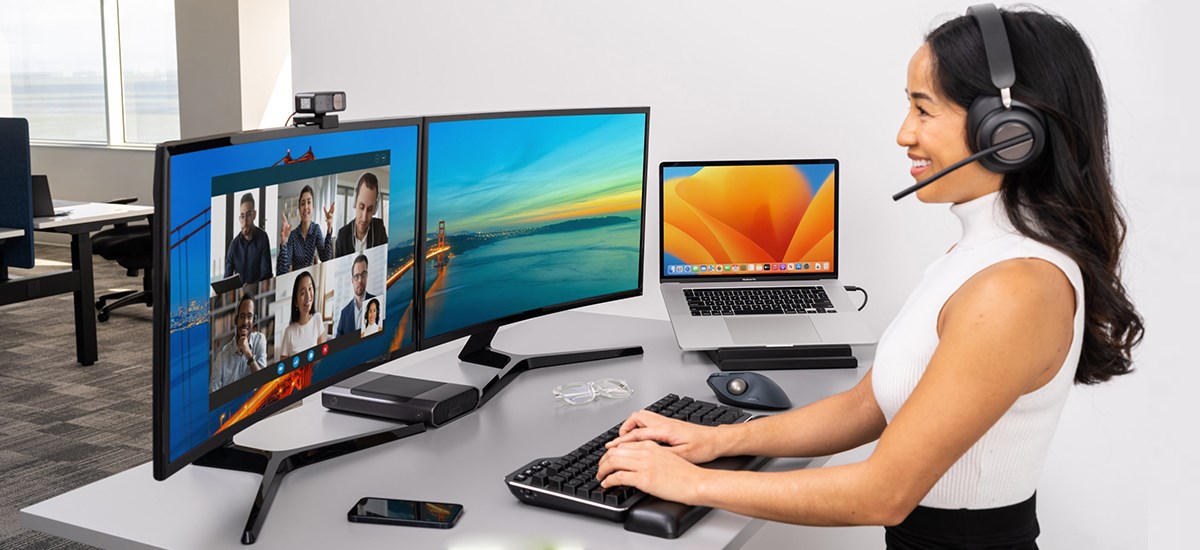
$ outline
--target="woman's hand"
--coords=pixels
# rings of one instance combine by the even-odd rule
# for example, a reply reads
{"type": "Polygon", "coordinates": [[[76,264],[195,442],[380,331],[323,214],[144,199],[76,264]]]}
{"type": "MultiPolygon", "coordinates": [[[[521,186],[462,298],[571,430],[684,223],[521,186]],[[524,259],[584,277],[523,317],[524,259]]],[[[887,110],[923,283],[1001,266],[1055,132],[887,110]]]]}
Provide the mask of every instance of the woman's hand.
{"type": "Polygon", "coordinates": [[[606,444],[606,448],[610,450],[624,444],[645,441],[653,443],[660,442],[671,446],[664,449],[691,463],[705,463],[724,455],[730,439],[721,435],[721,429],[699,425],[669,418],[646,410],[639,410],[633,414],[621,425],[618,437],[606,444]]]}
{"type": "Polygon", "coordinates": [[[290,234],[292,227],[289,222],[285,212],[281,212],[282,223],[281,224],[281,233],[280,248],[282,248],[284,244],[286,244],[290,234]]]}
{"type": "Polygon", "coordinates": [[[711,472],[686,461],[668,448],[649,440],[623,443],[608,450],[598,463],[597,478],[604,488],[619,486],[635,487],[660,498],[686,504],[696,504],[696,489],[704,483],[705,478],[711,472]]]}
{"type": "Polygon", "coordinates": [[[325,217],[327,224],[327,228],[326,233],[332,235],[333,233],[333,216],[336,204],[337,203],[331,203],[328,209],[323,209],[325,217]]]}

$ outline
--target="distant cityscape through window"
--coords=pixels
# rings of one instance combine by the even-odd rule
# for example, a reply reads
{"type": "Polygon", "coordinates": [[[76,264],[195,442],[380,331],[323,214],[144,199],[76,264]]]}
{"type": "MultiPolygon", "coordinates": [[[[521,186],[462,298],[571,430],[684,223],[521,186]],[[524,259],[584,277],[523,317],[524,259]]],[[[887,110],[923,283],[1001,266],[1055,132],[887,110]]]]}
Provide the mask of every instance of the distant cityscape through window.
{"type": "Polygon", "coordinates": [[[46,0],[5,0],[4,15],[0,20],[0,116],[28,118],[32,140],[120,145],[157,143],[179,138],[179,116],[173,2],[155,0],[46,0]]]}

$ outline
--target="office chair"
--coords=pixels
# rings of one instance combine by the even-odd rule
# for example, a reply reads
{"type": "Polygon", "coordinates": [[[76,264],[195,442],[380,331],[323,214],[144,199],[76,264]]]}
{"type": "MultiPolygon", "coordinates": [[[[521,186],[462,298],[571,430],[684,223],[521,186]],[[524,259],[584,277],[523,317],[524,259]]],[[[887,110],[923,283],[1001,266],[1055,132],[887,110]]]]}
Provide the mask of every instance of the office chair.
{"type": "MultiPolygon", "coordinates": [[[[153,305],[151,272],[152,256],[151,225],[138,225],[118,224],[111,228],[97,233],[92,237],[94,254],[116,262],[127,270],[127,276],[135,277],[140,269],[143,273],[143,289],[139,291],[124,291],[107,294],[98,297],[95,306],[98,311],[97,321],[106,322],[113,310],[130,304],[141,303],[149,306],[153,305]]],[[[108,201],[113,204],[129,204],[137,201],[136,197],[108,201]]]]}

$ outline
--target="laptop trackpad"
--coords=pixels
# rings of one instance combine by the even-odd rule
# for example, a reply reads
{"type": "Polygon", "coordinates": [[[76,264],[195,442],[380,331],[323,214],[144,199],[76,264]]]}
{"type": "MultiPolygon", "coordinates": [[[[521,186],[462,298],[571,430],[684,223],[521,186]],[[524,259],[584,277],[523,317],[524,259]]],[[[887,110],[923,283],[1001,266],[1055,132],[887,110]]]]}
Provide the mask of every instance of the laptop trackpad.
{"type": "Polygon", "coordinates": [[[776,345],[818,343],[822,341],[811,321],[807,317],[797,316],[770,316],[768,317],[744,317],[726,318],[725,322],[734,343],[744,345],[776,345]]]}

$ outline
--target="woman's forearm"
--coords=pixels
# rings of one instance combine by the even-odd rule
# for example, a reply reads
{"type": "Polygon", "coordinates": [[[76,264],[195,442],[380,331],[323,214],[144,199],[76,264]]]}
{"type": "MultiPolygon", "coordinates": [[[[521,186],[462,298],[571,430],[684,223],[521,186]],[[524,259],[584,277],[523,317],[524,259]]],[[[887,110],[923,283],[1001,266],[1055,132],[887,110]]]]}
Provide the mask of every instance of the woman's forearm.
{"type": "Polygon", "coordinates": [[[825,456],[849,450],[878,439],[886,425],[886,421],[875,400],[871,388],[871,373],[869,373],[852,389],[789,412],[762,418],[744,424],[721,427],[727,447],[722,450],[722,455],[751,455],[781,457],[798,457],[825,456]]]}

